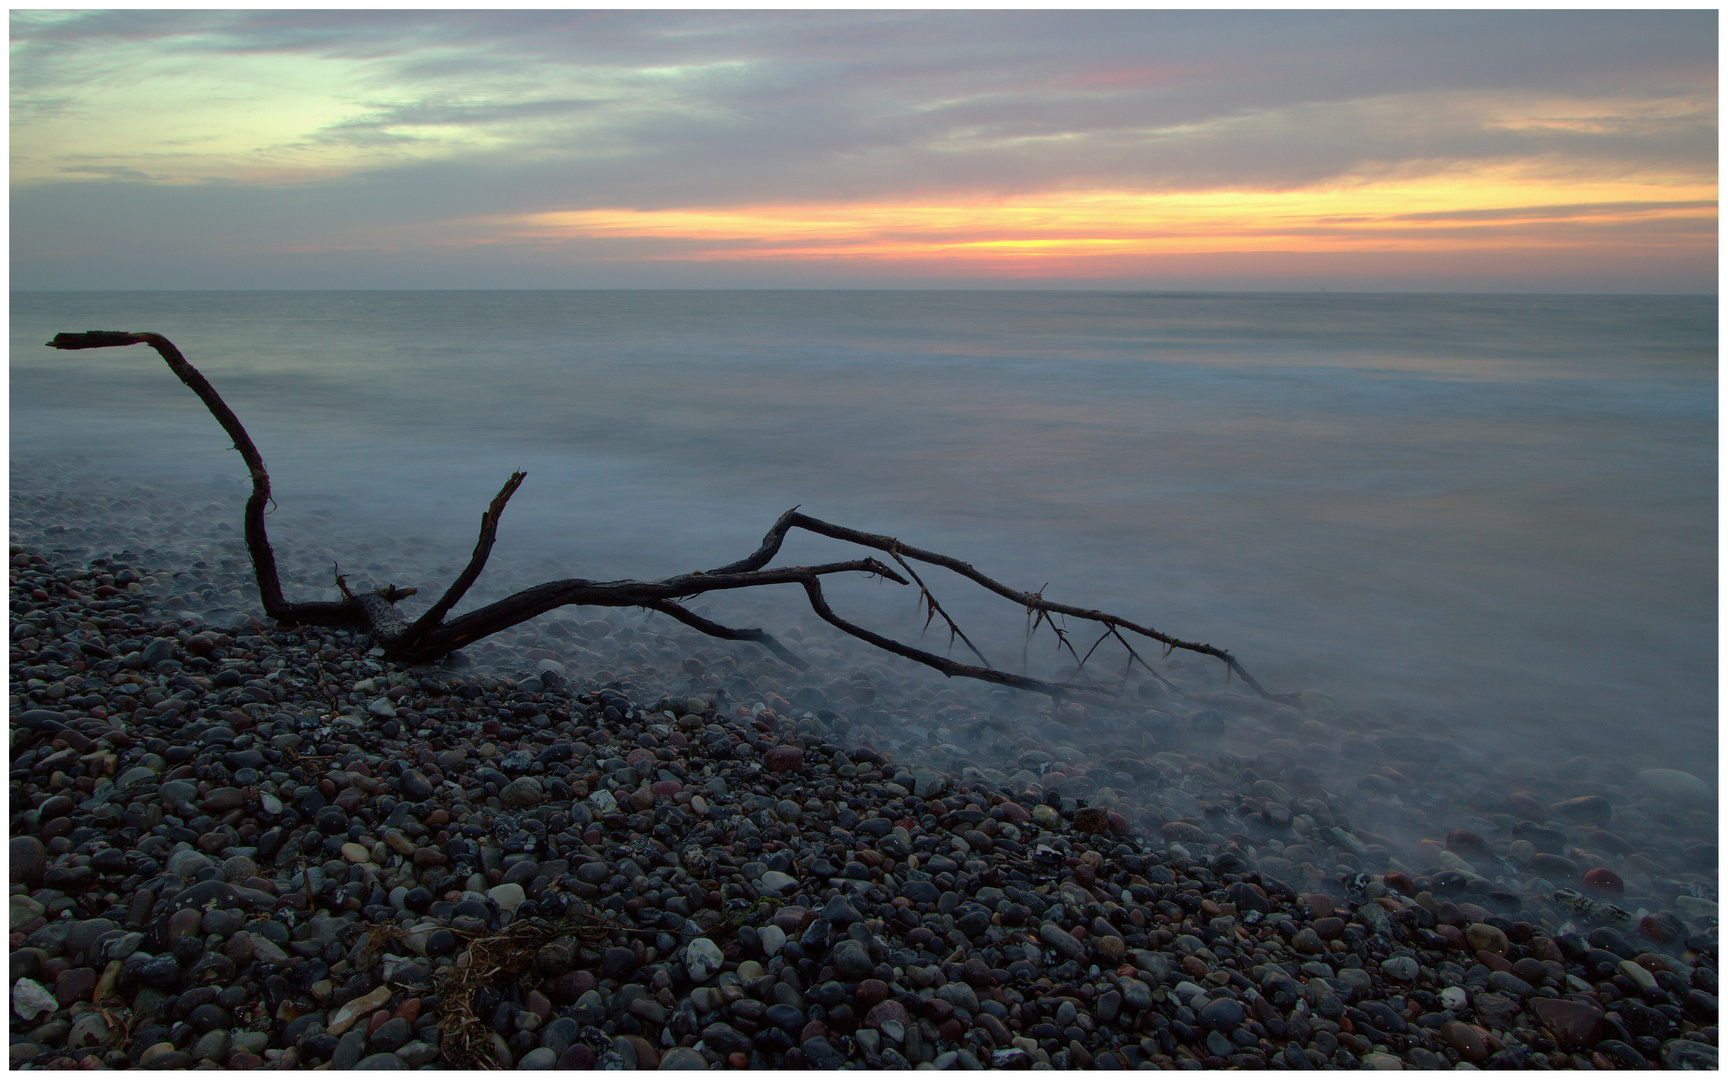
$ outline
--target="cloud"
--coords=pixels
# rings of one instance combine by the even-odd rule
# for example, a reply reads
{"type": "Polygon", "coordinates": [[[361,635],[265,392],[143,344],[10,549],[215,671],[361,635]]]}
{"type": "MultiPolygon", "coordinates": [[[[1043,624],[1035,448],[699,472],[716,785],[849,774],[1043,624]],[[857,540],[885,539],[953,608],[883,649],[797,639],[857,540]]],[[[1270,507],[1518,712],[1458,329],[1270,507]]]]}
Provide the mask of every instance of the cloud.
{"type": "MultiPolygon", "coordinates": [[[[360,230],[403,249],[436,250],[451,234],[499,245],[543,242],[507,232],[480,237],[480,224],[592,211],[653,213],[793,206],[956,206],[1094,192],[1178,195],[1223,192],[1292,193],[1367,184],[1418,187],[1463,174],[1520,175],[1530,191],[1502,207],[1625,204],[1625,220],[1650,220],[1649,205],[1690,201],[1717,181],[1715,12],[863,12],[98,11],[12,13],[13,207],[86,207],[66,226],[174,203],[138,189],[172,184],[202,189],[218,215],[246,205],[224,237],[293,237],[303,248],[360,230]],[[1577,199],[1564,188],[1610,180],[1646,186],[1642,197],[1577,199]]],[[[1486,202],[1410,212],[1486,216],[1498,208],[1486,202]]],[[[15,271],[37,234],[25,220],[14,232],[15,271]]]]}

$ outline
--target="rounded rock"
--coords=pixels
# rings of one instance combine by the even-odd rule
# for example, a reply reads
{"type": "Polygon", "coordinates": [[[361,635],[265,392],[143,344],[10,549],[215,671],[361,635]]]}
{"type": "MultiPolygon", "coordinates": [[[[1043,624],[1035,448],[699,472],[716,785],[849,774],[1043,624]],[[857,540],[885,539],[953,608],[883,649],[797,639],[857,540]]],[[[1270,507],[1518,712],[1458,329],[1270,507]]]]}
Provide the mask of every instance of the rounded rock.
{"type": "Polygon", "coordinates": [[[1403,982],[1414,982],[1421,973],[1421,967],[1417,960],[1409,956],[1393,956],[1381,962],[1381,969],[1388,977],[1403,982]]]}
{"type": "Polygon", "coordinates": [[[518,1063],[518,1068],[525,1070],[549,1070],[555,1068],[557,1061],[557,1054],[548,1047],[539,1047],[524,1054],[518,1063]]]}
{"type": "Polygon", "coordinates": [[[1639,771],[1633,779],[1639,786],[1659,798],[1695,803],[1701,805],[1714,805],[1715,798],[1708,785],[1700,778],[1690,773],[1672,769],[1653,768],[1639,771]]]}
{"type": "Polygon", "coordinates": [[[14,880],[23,881],[32,889],[39,888],[47,869],[47,850],[41,839],[26,835],[11,837],[9,852],[11,875],[14,880]]]}
{"type": "Polygon", "coordinates": [[[713,977],[720,969],[724,962],[724,956],[718,945],[708,938],[697,938],[686,947],[683,956],[685,967],[692,981],[701,984],[713,977]]]}
{"type": "Polygon", "coordinates": [[[1209,1003],[1199,1014],[1198,1020],[1206,1030],[1229,1033],[1239,1027],[1247,1019],[1247,1012],[1241,1003],[1231,998],[1220,998],[1209,1003]]]}

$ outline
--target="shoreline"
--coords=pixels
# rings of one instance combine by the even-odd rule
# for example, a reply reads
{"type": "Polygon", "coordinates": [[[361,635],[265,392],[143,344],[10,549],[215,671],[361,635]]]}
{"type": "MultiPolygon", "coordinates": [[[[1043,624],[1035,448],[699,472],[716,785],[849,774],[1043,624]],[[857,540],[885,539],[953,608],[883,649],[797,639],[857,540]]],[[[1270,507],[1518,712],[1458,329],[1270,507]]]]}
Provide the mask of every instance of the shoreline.
{"type": "MultiPolygon", "coordinates": [[[[940,710],[886,717],[899,686],[885,687],[880,725],[842,716],[820,687],[780,685],[718,643],[573,623],[585,657],[636,645],[710,693],[596,684],[552,653],[549,630],[520,643],[518,680],[479,668],[385,670],[351,634],[205,625],[158,614],[155,568],[57,566],[13,545],[13,1062],[144,1065],[451,1067],[486,1052],[519,1067],[962,1067],[1671,1066],[1716,1060],[1714,874],[1669,864],[1706,853],[1610,832],[1643,813],[1636,799],[1575,792],[1546,805],[1525,791],[1527,818],[1449,804],[1415,824],[1451,820],[1451,830],[1409,845],[1353,822],[1413,791],[1472,793],[1445,763],[1399,783],[1400,758],[1339,790],[1294,740],[1311,723],[1347,731],[1347,715],[1288,717],[1216,694],[1179,729],[1108,744],[1116,719],[1031,715],[1013,698],[944,699],[940,710]],[[1530,866],[1618,880],[1630,922],[1544,900],[1530,866]],[[520,969],[464,998],[460,958],[520,969]],[[1269,744],[1253,759],[1226,749],[1212,726],[1269,744]],[[1115,754],[1101,765],[1051,754],[1073,744],[1115,754]],[[1001,742],[1017,770],[996,766],[1001,742]]],[[[1339,748],[1351,755],[1427,750],[1410,737],[1354,732],[1339,748]]]]}

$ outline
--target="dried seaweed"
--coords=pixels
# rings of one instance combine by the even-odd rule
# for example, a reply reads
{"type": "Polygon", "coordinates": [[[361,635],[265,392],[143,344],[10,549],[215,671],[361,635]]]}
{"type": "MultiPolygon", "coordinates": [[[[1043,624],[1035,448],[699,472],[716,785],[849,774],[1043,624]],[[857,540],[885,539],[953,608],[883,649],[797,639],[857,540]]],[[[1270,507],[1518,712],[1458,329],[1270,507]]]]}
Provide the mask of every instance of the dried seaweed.
{"type": "Polygon", "coordinates": [[[531,966],[539,950],[557,939],[567,937],[589,943],[602,941],[621,928],[590,914],[570,918],[530,918],[513,923],[500,931],[473,938],[455,962],[440,969],[433,975],[433,986],[437,995],[442,1056],[448,1067],[459,1069],[496,1069],[501,1067],[493,1049],[489,1024],[474,1011],[475,993],[483,987],[499,985],[531,966]]]}

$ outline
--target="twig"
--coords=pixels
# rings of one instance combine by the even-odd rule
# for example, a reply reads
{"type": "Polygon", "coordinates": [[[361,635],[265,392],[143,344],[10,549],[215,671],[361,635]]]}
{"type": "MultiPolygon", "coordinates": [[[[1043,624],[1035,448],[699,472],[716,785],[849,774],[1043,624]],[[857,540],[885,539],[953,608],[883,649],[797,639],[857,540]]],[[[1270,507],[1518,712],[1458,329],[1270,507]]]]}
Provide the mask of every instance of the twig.
{"type": "Polygon", "coordinates": [[[921,600],[929,612],[924,627],[925,632],[936,615],[940,615],[948,626],[951,646],[957,636],[984,666],[989,667],[990,663],[987,659],[958,625],[939,604],[923,580],[896,549],[890,553],[896,561],[919,587],[921,600]]]}

